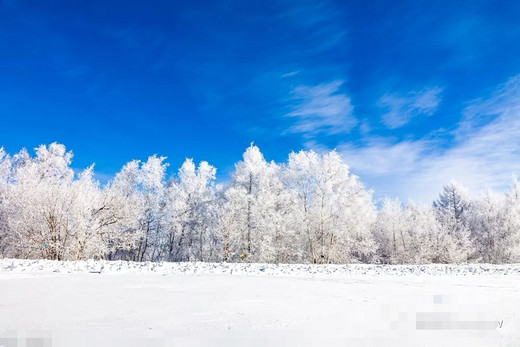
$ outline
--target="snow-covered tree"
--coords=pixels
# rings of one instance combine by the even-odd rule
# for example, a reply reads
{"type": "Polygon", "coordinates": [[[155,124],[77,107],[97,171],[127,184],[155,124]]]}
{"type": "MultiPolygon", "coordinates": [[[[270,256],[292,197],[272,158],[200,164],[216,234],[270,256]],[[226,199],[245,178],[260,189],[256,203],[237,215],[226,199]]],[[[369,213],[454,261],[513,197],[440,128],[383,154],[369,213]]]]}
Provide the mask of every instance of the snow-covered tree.
{"type": "Polygon", "coordinates": [[[246,261],[289,261],[286,250],[289,240],[285,236],[285,230],[283,216],[287,213],[283,187],[279,177],[279,166],[273,162],[267,163],[258,147],[252,144],[243,154],[243,160],[237,163],[230,183],[225,192],[225,200],[222,211],[222,219],[220,223],[220,229],[223,236],[224,248],[224,260],[242,259],[246,261]]]}
{"type": "Polygon", "coordinates": [[[87,257],[101,257],[104,252],[103,244],[99,239],[99,220],[96,220],[96,211],[100,202],[98,184],[92,179],[92,166],[79,174],[78,180],[71,167],[72,152],[67,152],[62,144],[53,143],[48,146],[42,145],[36,148],[36,157],[31,157],[24,149],[13,157],[12,176],[8,189],[7,227],[10,234],[10,241],[17,245],[12,250],[12,255],[31,258],[64,259],[77,259],[87,257]]]}
{"type": "Polygon", "coordinates": [[[404,235],[406,228],[406,223],[401,202],[397,199],[390,199],[388,198],[384,200],[381,210],[378,212],[376,221],[373,226],[373,232],[377,247],[377,255],[380,262],[394,264],[399,263],[403,259],[406,252],[406,243],[404,235]]]}
{"type": "Polygon", "coordinates": [[[127,240],[138,239],[133,250],[120,252],[123,257],[138,261],[151,260],[159,260],[163,255],[163,239],[167,227],[165,210],[166,188],[165,184],[166,180],[165,175],[167,164],[163,162],[166,158],[153,155],[145,162],[134,160],[126,164],[116,176],[108,192],[109,196],[115,201],[119,201],[118,204],[122,221],[122,231],[128,236],[127,240]]]}
{"type": "Polygon", "coordinates": [[[78,223],[75,233],[73,234],[74,240],[71,251],[71,258],[76,259],[81,259],[104,258],[109,257],[113,252],[131,249],[135,244],[135,239],[129,240],[127,236],[120,228],[120,224],[124,219],[124,210],[120,209],[122,201],[117,201],[116,195],[107,187],[104,189],[100,189],[99,184],[93,177],[93,165],[80,174],[77,180],[73,182],[72,187],[77,197],[77,205],[74,211],[74,216],[78,223]]]}
{"type": "Polygon", "coordinates": [[[456,249],[457,245],[456,241],[437,219],[437,212],[434,207],[416,204],[412,200],[404,207],[398,200],[386,199],[378,214],[377,221],[374,225],[374,236],[378,245],[378,254],[380,261],[384,263],[399,264],[407,263],[411,264],[418,263],[449,263],[459,261],[452,255],[457,254],[456,249]]]}
{"type": "Polygon", "coordinates": [[[165,194],[166,168],[168,164],[164,163],[165,157],[158,157],[154,155],[148,158],[146,162],[142,163],[139,177],[140,189],[144,199],[144,213],[141,217],[140,227],[144,235],[139,242],[138,251],[138,260],[157,260],[162,258],[162,237],[165,232],[165,194]]]}
{"type": "Polygon", "coordinates": [[[17,243],[19,246],[17,254],[23,257],[41,257],[49,259],[64,259],[70,242],[71,234],[74,230],[74,221],[69,217],[73,213],[74,195],[71,189],[74,173],[69,166],[72,158],[72,152],[67,152],[64,146],[53,142],[48,146],[42,145],[36,148],[36,157],[31,158],[27,151],[23,150],[16,154],[13,178],[15,184],[11,185],[10,198],[12,214],[9,218],[10,230],[14,231],[17,243]]]}
{"type": "Polygon", "coordinates": [[[470,236],[469,221],[471,204],[466,189],[456,181],[453,181],[443,187],[443,190],[438,199],[433,204],[437,214],[437,218],[440,223],[441,227],[457,243],[451,250],[453,253],[448,256],[455,261],[466,261],[473,251],[470,236]]]}
{"type": "Polygon", "coordinates": [[[420,205],[410,202],[405,210],[407,235],[409,235],[408,248],[402,257],[401,262],[414,264],[423,263],[449,263],[458,262],[462,259],[457,251],[457,239],[451,235],[447,229],[443,228],[442,224],[438,221],[436,212],[432,206],[420,205]]]}
{"type": "Polygon", "coordinates": [[[517,177],[513,176],[510,189],[505,198],[505,212],[507,221],[506,222],[507,228],[505,238],[506,245],[504,254],[503,261],[508,262],[520,262],[520,183],[517,177]]]}
{"type": "Polygon", "coordinates": [[[315,263],[336,263],[368,260],[374,255],[375,247],[371,233],[371,226],[375,217],[375,210],[370,191],[366,191],[356,176],[350,174],[348,166],[342,161],[341,157],[337,152],[333,151],[324,155],[319,155],[313,151],[301,151],[297,153],[291,153],[284,174],[285,183],[295,198],[292,204],[293,208],[291,215],[292,227],[299,233],[304,253],[304,261],[315,263]]]}
{"type": "Polygon", "coordinates": [[[11,236],[8,227],[9,207],[9,190],[11,182],[11,170],[12,164],[10,156],[6,153],[4,149],[0,147],[0,255],[9,253],[9,249],[12,245],[14,241],[9,239],[11,236]]]}
{"type": "Polygon", "coordinates": [[[138,244],[143,237],[144,239],[144,233],[141,227],[145,205],[144,199],[139,189],[140,173],[140,161],[134,160],[125,164],[122,168],[108,184],[103,188],[103,196],[106,203],[105,210],[111,211],[115,222],[110,225],[107,243],[108,259],[116,259],[135,260],[138,256],[137,251],[138,244]]]}
{"type": "Polygon", "coordinates": [[[520,242],[518,214],[519,206],[519,191],[518,182],[515,177],[512,183],[511,189],[505,196],[497,194],[489,190],[477,201],[471,227],[473,232],[473,238],[479,256],[476,260],[493,263],[502,263],[515,262],[519,260],[519,252],[520,242]]]}
{"type": "Polygon", "coordinates": [[[196,167],[192,159],[187,159],[179,170],[178,179],[170,183],[167,204],[167,213],[169,217],[169,230],[166,241],[166,259],[172,261],[216,261],[220,259],[221,253],[221,240],[217,232],[218,205],[215,196],[215,179],[216,169],[204,161],[196,167]]]}

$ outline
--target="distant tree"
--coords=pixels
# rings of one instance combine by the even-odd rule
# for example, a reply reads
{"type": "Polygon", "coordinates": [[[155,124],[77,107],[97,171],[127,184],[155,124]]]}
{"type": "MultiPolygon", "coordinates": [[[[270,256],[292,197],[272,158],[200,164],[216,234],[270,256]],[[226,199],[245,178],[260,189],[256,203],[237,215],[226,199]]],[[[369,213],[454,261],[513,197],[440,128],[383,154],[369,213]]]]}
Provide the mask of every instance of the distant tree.
{"type": "Polygon", "coordinates": [[[378,215],[377,221],[374,225],[374,235],[378,245],[378,256],[383,263],[399,264],[434,263],[449,263],[457,261],[456,239],[450,235],[447,229],[443,228],[437,217],[437,212],[433,206],[419,205],[411,201],[404,208],[398,200],[386,199],[378,215]]]}
{"type": "Polygon", "coordinates": [[[457,238],[450,234],[448,230],[443,227],[436,217],[436,212],[432,206],[420,205],[411,202],[406,209],[407,227],[410,238],[407,253],[403,258],[403,263],[451,263],[460,261],[463,257],[458,253],[457,244],[457,238]]]}

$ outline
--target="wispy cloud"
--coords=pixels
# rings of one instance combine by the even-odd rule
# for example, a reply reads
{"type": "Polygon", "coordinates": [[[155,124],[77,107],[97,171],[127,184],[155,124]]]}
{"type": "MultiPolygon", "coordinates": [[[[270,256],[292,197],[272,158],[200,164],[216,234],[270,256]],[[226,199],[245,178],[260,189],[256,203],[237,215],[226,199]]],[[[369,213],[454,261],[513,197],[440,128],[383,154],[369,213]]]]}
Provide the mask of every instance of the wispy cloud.
{"type": "Polygon", "coordinates": [[[307,53],[318,53],[335,48],[346,38],[347,32],[344,27],[344,23],[340,14],[341,12],[333,1],[323,0],[306,0],[304,1],[282,1],[282,9],[277,18],[305,32],[306,36],[306,40],[310,43],[307,53]]]}
{"type": "Polygon", "coordinates": [[[398,128],[408,123],[416,116],[421,115],[431,116],[436,110],[441,101],[440,95],[443,88],[435,87],[432,88],[427,88],[417,91],[411,91],[404,95],[398,94],[385,94],[378,100],[378,106],[387,109],[387,111],[382,117],[382,121],[388,128],[393,129],[398,128]]]}
{"type": "Polygon", "coordinates": [[[296,71],[292,71],[281,74],[282,79],[283,78],[292,77],[297,75],[301,72],[298,70],[294,70],[296,71]]]}
{"type": "Polygon", "coordinates": [[[495,90],[490,97],[477,99],[470,102],[463,111],[463,116],[456,132],[457,139],[462,139],[466,137],[468,132],[480,127],[501,116],[504,117],[516,118],[520,117],[520,74],[511,78],[495,90]]]}
{"type": "Polygon", "coordinates": [[[441,190],[443,184],[455,179],[466,185],[475,194],[487,188],[503,191],[507,189],[512,173],[520,173],[520,89],[520,76],[516,76],[501,86],[490,97],[471,101],[463,111],[463,118],[455,132],[451,144],[439,139],[424,139],[394,143],[387,139],[368,138],[363,146],[359,148],[345,143],[338,148],[343,154],[345,160],[369,185],[374,187],[379,197],[399,195],[403,199],[412,198],[419,201],[426,202],[433,200],[441,190]]]}
{"type": "Polygon", "coordinates": [[[318,133],[332,134],[344,133],[348,132],[357,124],[357,120],[353,115],[353,107],[350,98],[339,90],[343,83],[342,81],[335,81],[329,83],[311,86],[307,85],[302,85],[294,88],[292,101],[294,104],[292,111],[286,114],[286,116],[296,118],[296,122],[288,131],[302,134],[307,137],[312,137],[318,133]]]}

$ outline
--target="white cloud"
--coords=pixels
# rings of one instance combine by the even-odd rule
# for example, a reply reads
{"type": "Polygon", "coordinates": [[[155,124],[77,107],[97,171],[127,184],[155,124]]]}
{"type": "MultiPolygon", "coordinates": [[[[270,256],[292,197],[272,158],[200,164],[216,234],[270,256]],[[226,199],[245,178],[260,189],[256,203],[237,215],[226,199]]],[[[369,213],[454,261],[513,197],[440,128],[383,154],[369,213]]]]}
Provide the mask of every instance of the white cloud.
{"type": "Polygon", "coordinates": [[[297,75],[301,72],[298,70],[293,70],[295,71],[286,72],[288,73],[284,73],[280,76],[283,78],[292,77],[297,75]]]}
{"type": "Polygon", "coordinates": [[[350,98],[339,91],[343,81],[335,81],[330,83],[313,86],[304,85],[294,88],[293,92],[295,105],[292,111],[285,115],[289,117],[293,117],[297,119],[295,123],[288,131],[297,133],[301,133],[308,137],[321,133],[330,134],[347,133],[356,125],[357,121],[353,115],[353,108],[350,98]]]}
{"type": "Polygon", "coordinates": [[[435,87],[433,88],[426,88],[419,91],[413,91],[409,92],[405,95],[393,94],[385,94],[379,99],[378,104],[379,106],[388,110],[382,117],[382,121],[388,128],[393,129],[400,127],[411,121],[411,119],[418,115],[424,115],[431,116],[436,110],[441,101],[440,95],[443,88],[435,87]]]}
{"type": "Polygon", "coordinates": [[[439,139],[430,140],[426,139],[393,143],[384,139],[368,139],[363,147],[356,147],[345,144],[337,148],[343,153],[344,159],[368,186],[373,186],[378,197],[397,196],[404,200],[410,198],[423,202],[430,202],[437,196],[443,185],[454,178],[465,185],[474,193],[478,193],[487,188],[504,191],[508,188],[512,173],[520,174],[520,76],[509,80],[487,99],[474,100],[463,110],[463,118],[454,134],[452,142],[448,144],[439,139]]]}

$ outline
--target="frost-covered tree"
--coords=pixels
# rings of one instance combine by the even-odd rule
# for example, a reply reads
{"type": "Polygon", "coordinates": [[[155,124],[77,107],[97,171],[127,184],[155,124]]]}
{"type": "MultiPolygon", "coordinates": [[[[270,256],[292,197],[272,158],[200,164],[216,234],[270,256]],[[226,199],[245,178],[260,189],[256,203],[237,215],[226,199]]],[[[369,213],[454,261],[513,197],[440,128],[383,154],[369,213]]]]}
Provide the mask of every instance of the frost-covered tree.
{"type": "Polygon", "coordinates": [[[75,260],[89,258],[102,258],[106,253],[106,245],[102,236],[105,223],[101,216],[100,212],[102,208],[102,194],[98,186],[98,182],[93,179],[93,165],[82,172],[77,179],[72,182],[70,189],[74,198],[74,208],[70,211],[73,213],[72,218],[75,222],[75,226],[70,235],[72,238],[67,258],[75,260]]]}
{"type": "Polygon", "coordinates": [[[230,183],[225,192],[220,228],[223,238],[223,244],[224,260],[231,260],[242,259],[246,261],[287,261],[286,247],[289,240],[285,236],[285,230],[283,216],[287,213],[283,187],[279,177],[279,166],[273,162],[267,163],[258,147],[252,144],[243,154],[243,160],[237,163],[230,183]]]}
{"type": "Polygon", "coordinates": [[[438,232],[434,213],[428,206],[418,205],[410,201],[407,207],[403,211],[405,223],[404,224],[405,228],[399,233],[403,248],[398,255],[397,262],[414,264],[421,263],[427,263],[431,262],[431,258],[432,246],[431,241],[434,234],[438,232]]]}
{"type": "Polygon", "coordinates": [[[505,238],[506,244],[503,258],[505,262],[520,262],[520,183],[517,177],[513,176],[510,189],[505,198],[505,212],[507,221],[506,222],[507,228],[505,238]]]}
{"type": "Polygon", "coordinates": [[[142,223],[145,205],[144,199],[139,189],[140,173],[140,161],[134,160],[125,164],[122,168],[108,184],[103,188],[103,195],[107,205],[106,210],[111,211],[115,221],[110,227],[110,231],[107,243],[108,252],[107,259],[114,259],[135,260],[138,256],[137,250],[140,240],[144,238],[144,233],[141,227],[142,223]]]}
{"type": "Polygon", "coordinates": [[[500,260],[503,252],[502,238],[504,235],[506,219],[504,205],[504,198],[488,190],[486,193],[475,202],[475,213],[472,222],[472,226],[473,238],[477,248],[478,253],[482,261],[487,262],[496,262],[500,260]]]}
{"type": "Polygon", "coordinates": [[[515,262],[519,260],[519,247],[520,241],[518,227],[518,215],[519,203],[518,196],[519,191],[518,182],[514,178],[511,189],[505,196],[494,193],[489,190],[476,202],[475,211],[472,222],[473,239],[477,249],[478,256],[477,260],[493,263],[502,263],[515,262]]]}
{"type": "Polygon", "coordinates": [[[301,257],[301,252],[298,241],[298,232],[290,224],[291,219],[290,216],[293,209],[292,202],[295,201],[293,192],[287,189],[283,182],[283,167],[271,161],[266,177],[266,185],[264,200],[265,204],[263,214],[260,225],[265,231],[263,242],[261,246],[261,252],[263,257],[263,261],[278,263],[289,263],[298,261],[301,257]]]}
{"type": "Polygon", "coordinates": [[[438,221],[445,232],[456,242],[456,246],[451,249],[452,253],[449,257],[455,261],[466,261],[473,251],[470,236],[469,221],[471,204],[466,189],[456,181],[453,181],[444,186],[439,198],[433,204],[436,211],[438,221]]]}
{"type": "Polygon", "coordinates": [[[9,190],[11,182],[11,165],[12,167],[11,157],[7,154],[3,148],[0,148],[0,255],[9,253],[9,248],[12,247],[13,241],[8,227],[9,207],[10,209],[9,200],[9,190]]]}
{"type": "Polygon", "coordinates": [[[75,194],[71,189],[74,173],[70,166],[72,153],[67,151],[63,145],[53,143],[48,146],[42,145],[36,148],[36,157],[31,158],[27,151],[23,150],[16,155],[13,170],[13,179],[15,183],[10,188],[10,203],[12,213],[9,218],[9,229],[14,232],[15,239],[19,247],[15,254],[24,257],[34,258],[38,257],[61,260],[65,258],[70,243],[71,235],[75,230],[75,222],[70,216],[73,212],[75,194]]]}
{"type": "Polygon", "coordinates": [[[458,248],[458,239],[451,234],[437,219],[437,213],[432,206],[423,205],[419,205],[412,202],[406,209],[407,227],[410,236],[409,243],[408,256],[403,257],[403,262],[408,263],[452,263],[464,260],[461,256],[458,248]]]}
{"type": "Polygon", "coordinates": [[[140,189],[144,199],[144,213],[141,219],[140,227],[143,232],[143,236],[138,247],[138,258],[140,261],[147,260],[157,260],[162,258],[162,237],[165,232],[165,198],[166,192],[165,188],[166,174],[166,168],[168,164],[164,163],[165,157],[158,157],[154,155],[148,158],[146,162],[142,163],[139,177],[140,179],[140,189]]]}
{"type": "Polygon", "coordinates": [[[134,233],[128,234],[126,229],[120,226],[127,226],[128,221],[128,217],[134,218],[136,214],[124,215],[127,213],[122,205],[127,205],[129,202],[124,195],[119,195],[113,187],[109,185],[101,189],[98,182],[93,178],[93,167],[90,167],[79,175],[78,179],[74,181],[72,187],[77,192],[79,204],[75,210],[76,218],[80,222],[74,236],[74,246],[72,250],[74,259],[110,258],[117,252],[124,252],[134,248],[137,240],[134,233]]]}
{"type": "Polygon", "coordinates": [[[419,205],[411,201],[404,207],[398,200],[386,199],[378,214],[377,221],[374,225],[374,236],[378,245],[378,255],[381,262],[395,264],[410,263],[449,263],[458,261],[452,255],[457,254],[456,249],[457,245],[456,241],[440,223],[437,218],[437,214],[433,207],[424,205],[419,205]]]}
{"type": "Polygon", "coordinates": [[[337,152],[333,151],[323,155],[319,155],[313,151],[300,151],[289,155],[288,163],[285,169],[284,178],[285,182],[295,199],[292,204],[291,220],[292,226],[299,233],[303,252],[303,260],[314,263],[336,263],[366,260],[371,258],[375,252],[375,248],[370,229],[375,217],[375,210],[370,191],[366,191],[356,176],[350,174],[348,166],[342,161],[341,157],[337,152]]]}
{"type": "Polygon", "coordinates": [[[67,152],[62,144],[53,143],[48,146],[42,145],[36,148],[36,157],[31,157],[25,149],[21,151],[13,157],[10,181],[7,188],[8,204],[6,211],[6,224],[12,245],[10,253],[14,256],[63,260],[64,259],[77,259],[87,257],[101,257],[104,252],[103,242],[99,241],[100,225],[95,212],[99,207],[99,190],[97,184],[92,178],[92,167],[86,169],[77,178],[70,166],[73,152],[67,152]]]}
{"type": "Polygon", "coordinates": [[[179,170],[177,179],[171,182],[168,190],[167,211],[169,218],[169,230],[166,241],[166,259],[172,261],[215,261],[220,260],[221,252],[221,239],[217,232],[218,206],[216,196],[215,177],[216,171],[214,167],[203,161],[196,167],[192,159],[187,159],[179,170]]]}
{"type": "Polygon", "coordinates": [[[113,192],[122,196],[115,199],[127,199],[119,204],[123,211],[122,215],[130,216],[130,219],[123,218],[129,222],[125,232],[138,238],[135,248],[125,256],[137,261],[161,259],[163,248],[163,236],[166,232],[165,200],[166,196],[165,181],[166,163],[164,163],[165,157],[149,156],[146,162],[134,160],[126,164],[116,176],[113,185],[113,192]]]}
{"type": "Polygon", "coordinates": [[[378,247],[377,251],[378,259],[383,263],[395,264],[401,262],[406,252],[406,243],[404,235],[407,226],[403,211],[403,207],[401,203],[398,199],[390,199],[388,198],[384,200],[381,210],[378,212],[376,221],[373,226],[373,230],[374,238],[378,247]]]}

